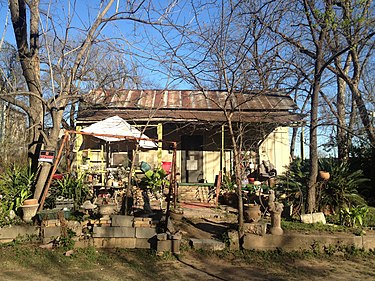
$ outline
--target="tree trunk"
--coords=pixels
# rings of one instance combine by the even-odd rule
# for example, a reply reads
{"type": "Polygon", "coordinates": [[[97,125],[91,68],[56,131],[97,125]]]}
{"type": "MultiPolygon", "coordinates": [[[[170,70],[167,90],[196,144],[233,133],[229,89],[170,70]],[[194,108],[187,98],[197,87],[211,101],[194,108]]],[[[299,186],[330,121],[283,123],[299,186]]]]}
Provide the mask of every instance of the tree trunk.
{"type": "MultiPolygon", "coordinates": [[[[309,151],[310,159],[310,174],[308,184],[307,205],[307,211],[310,213],[314,212],[316,205],[316,184],[318,173],[318,146],[317,139],[318,119],[318,115],[319,95],[321,84],[320,85],[322,67],[324,59],[323,57],[322,42],[320,39],[319,43],[322,45],[317,46],[317,57],[315,61],[314,72],[314,81],[312,87],[311,105],[310,120],[310,153],[309,151]]],[[[322,32],[319,37],[324,38],[322,32]]]]}
{"type": "Polygon", "coordinates": [[[354,99],[359,112],[360,117],[365,130],[368,137],[373,147],[375,147],[375,138],[374,127],[371,120],[369,116],[369,113],[364,102],[361,94],[358,88],[358,84],[356,83],[350,83],[349,86],[351,90],[354,99]]]}
{"type": "Polygon", "coordinates": [[[238,226],[239,236],[242,237],[244,233],[244,223],[243,210],[242,189],[242,180],[241,182],[242,171],[240,157],[240,152],[241,148],[237,144],[232,124],[232,123],[229,117],[228,120],[228,126],[230,135],[232,142],[234,154],[234,161],[235,161],[234,165],[235,179],[237,187],[237,191],[236,191],[238,198],[238,226]]]}
{"type": "Polygon", "coordinates": [[[290,148],[290,155],[291,159],[293,159],[295,155],[294,151],[295,151],[296,140],[298,131],[298,128],[294,127],[293,126],[292,133],[290,148]]]}
{"type": "MultiPolygon", "coordinates": [[[[46,149],[49,150],[55,150],[59,147],[58,146],[60,127],[58,124],[61,124],[61,122],[63,115],[63,111],[59,110],[61,111],[53,112],[52,116],[53,122],[53,126],[51,130],[50,135],[47,142],[46,149]]],[[[41,197],[51,171],[52,166],[51,163],[44,162],[41,164],[41,168],[36,181],[34,195],[34,199],[38,199],[40,201],[41,197]]],[[[54,163],[54,165],[58,165],[58,163],[54,163]]]]}
{"type": "Polygon", "coordinates": [[[346,97],[346,84],[344,80],[339,77],[337,77],[337,88],[338,92],[337,97],[337,138],[338,154],[338,158],[341,160],[347,160],[349,155],[348,147],[348,143],[346,129],[346,116],[345,111],[346,97]]]}
{"type": "Polygon", "coordinates": [[[310,153],[309,151],[310,159],[310,173],[308,185],[307,203],[308,203],[307,209],[310,214],[315,210],[316,200],[316,181],[318,173],[318,149],[317,138],[318,116],[318,100],[320,88],[320,81],[319,77],[316,77],[313,86],[313,91],[311,99],[310,127],[310,153]]]}

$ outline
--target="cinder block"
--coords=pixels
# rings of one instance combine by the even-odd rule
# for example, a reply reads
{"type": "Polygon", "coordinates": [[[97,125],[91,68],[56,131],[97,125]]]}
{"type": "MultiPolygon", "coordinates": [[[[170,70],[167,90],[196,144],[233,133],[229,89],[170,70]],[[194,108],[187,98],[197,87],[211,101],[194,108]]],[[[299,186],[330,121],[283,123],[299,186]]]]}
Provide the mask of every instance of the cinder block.
{"type": "Polygon", "coordinates": [[[305,235],[301,234],[287,235],[277,236],[279,235],[270,235],[260,236],[249,234],[245,234],[243,240],[243,249],[266,250],[271,250],[275,249],[280,248],[287,251],[290,250],[311,250],[312,245],[318,244],[322,248],[329,245],[352,245],[358,248],[362,248],[362,237],[354,236],[345,236],[339,235],[335,236],[329,235],[305,235]]]}
{"type": "Polygon", "coordinates": [[[135,228],[131,227],[118,227],[104,226],[102,227],[94,226],[93,231],[93,237],[117,237],[122,238],[120,237],[129,238],[134,238],[135,236],[135,228]]]}
{"type": "Polygon", "coordinates": [[[150,245],[149,239],[145,238],[136,238],[135,247],[135,248],[144,249],[150,249],[151,247],[151,243],[150,245]]]}
{"type": "Polygon", "coordinates": [[[321,223],[326,224],[326,220],[324,214],[321,212],[317,212],[319,213],[306,214],[302,214],[301,217],[301,221],[304,223],[321,223]]]}
{"type": "Polygon", "coordinates": [[[59,220],[57,219],[46,219],[48,220],[43,220],[43,225],[46,226],[60,226],[61,224],[59,220]]]}
{"type": "Polygon", "coordinates": [[[35,235],[39,236],[40,229],[39,227],[31,226],[8,226],[6,227],[0,228],[0,240],[12,240],[18,237],[19,236],[35,235]]]}
{"type": "Polygon", "coordinates": [[[266,233],[267,228],[267,224],[265,223],[244,223],[244,232],[247,233],[259,235],[265,235],[266,233]]]}
{"type": "Polygon", "coordinates": [[[43,238],[49,238],[56,237],[60,237],[61,233],[61,227],[59,226],[50,226],[48,227],[44,227],[42,230],[42,234],[43,238]]]}
{"type": "Polygon", "coordinates": [[[171,239],[172,244],[171,251],[172,249],[172,253],[176,254],[180,254],[180,251],[181,239],[173,239],[172,241],[171,239]]]}
{"type": "Polygon", "coordinates": [[[160,241],[164,241],[168,239],[168,234],[166,233],[161,233],[157,234],[157,240],[160,241]]]}
{"type": "Polygon", "coordinates": [[[239,250],[240,248],[239,236],[238,231],[232,230],[230,231],[228,231],[229,246],[229,250],[239,250]]]}
{"type": "Polygon", "coordinates": [[[375,235],[366,235],[362,236],[363,245],[363,249],[367,251],[374,250],[375,250],[375,235]]]}
{"type": "Polygon", "coordinates": [[[162,241],[157,241],[157,252],[161,253],[166,252],[172,252],[172,240],[160,240],[162,241]]]}
{"type": "Polygon", "coordinates": [[[174,240],[181,240],[182,238],[182,233],[180,232],[178,232],[176,233],[172,235],[171,234],[171,239],[174,240]]]}
{"type": "Polygon", "coordinates": [[[135,237],[138,238],[147,238],[147,239],[152,237],[156,235],[156,229],[154,228],[139,227],[135,228],[135,237]]]}
{"type": "Polygon", "coordinates": [[[112,215],[111,218],[111,225],[114,226],[128,227],[132,227],[133,226],[133,222],[134,218],[133,216],[117,215],[112,215]]]}
{"type": "Polygon", "coordinates": [[[191,238],[190,241],[190,245],[195,249],[214,250],[212,251],[220,250],[224,250],[225,248],[225,244],[222,242],[216,240],[210,239],[199,239],[191,238]]]}
{"type": "Polygon", "coordinates": [[[98,248],[130,248],[134,249],[136,244],[136,238],[94,238],[94,246],[98,248]]]}
{"type": "Polygon", "coordinates": [[[150,228],[151,226],[150,222],[146,221],[138,221],[134,222],[133,226],[137,228],[139,227],[142,228],[150,228]]]}

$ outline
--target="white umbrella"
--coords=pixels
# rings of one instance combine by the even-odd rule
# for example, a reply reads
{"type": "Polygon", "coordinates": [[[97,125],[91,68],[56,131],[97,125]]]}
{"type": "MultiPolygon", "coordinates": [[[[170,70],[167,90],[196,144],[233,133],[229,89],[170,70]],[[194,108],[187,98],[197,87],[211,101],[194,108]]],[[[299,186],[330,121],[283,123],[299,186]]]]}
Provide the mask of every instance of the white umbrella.
{"type": "MultiPolygon", "coordinates": [[[[131,125],[119,116],[114,116],[93,124],[83,129],[82,128],[82,132],[97,134],[106,134],[110,135],[119,136],[119,138],[115,137],[103,136],[94,136],[104,140],[108,142],[112,142],[126,140],[126,137],[132,137],[137,138],[148,139],[148,137],[140,131],[131,125]]],[[[154,141],[146,140],[140,140],[139,145],[143,148],[156,148],[157,146],[154,141]]]]}

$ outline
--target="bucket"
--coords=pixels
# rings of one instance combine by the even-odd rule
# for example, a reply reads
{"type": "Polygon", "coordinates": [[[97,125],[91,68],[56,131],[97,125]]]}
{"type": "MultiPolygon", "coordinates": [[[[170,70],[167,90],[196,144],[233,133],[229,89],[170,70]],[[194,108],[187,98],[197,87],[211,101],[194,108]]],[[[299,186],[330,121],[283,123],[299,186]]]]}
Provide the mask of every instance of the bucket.
{"type": "Polygon", "coordinates": [[[168,174],[171,172],[172,162],[162,161],[162,169],[168,174]]]}
{"type": "Polygon", "coordinates": [[[145,173],[146,172],[150,170],[151,168],[151,166],[146,162],[142,161],[140,164],[140,167],[141,171],[145,173]]]}

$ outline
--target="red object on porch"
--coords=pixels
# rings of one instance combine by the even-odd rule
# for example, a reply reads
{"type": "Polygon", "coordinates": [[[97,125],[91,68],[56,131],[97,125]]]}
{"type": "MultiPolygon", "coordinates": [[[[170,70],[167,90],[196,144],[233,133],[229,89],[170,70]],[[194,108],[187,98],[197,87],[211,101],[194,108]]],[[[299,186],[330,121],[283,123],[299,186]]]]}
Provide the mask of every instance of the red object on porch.
{"type": "Polygon", "coordinates": [[[167,174],[171,173],[172,162],[170,162],[162,161],[162,169],[166,171],[167,174]]]}
{"type": "Polygon", "coordinates": [[[64,174],[54,174],[52,178],[53,179],[62,180],[64,178],[64,174]]]}

